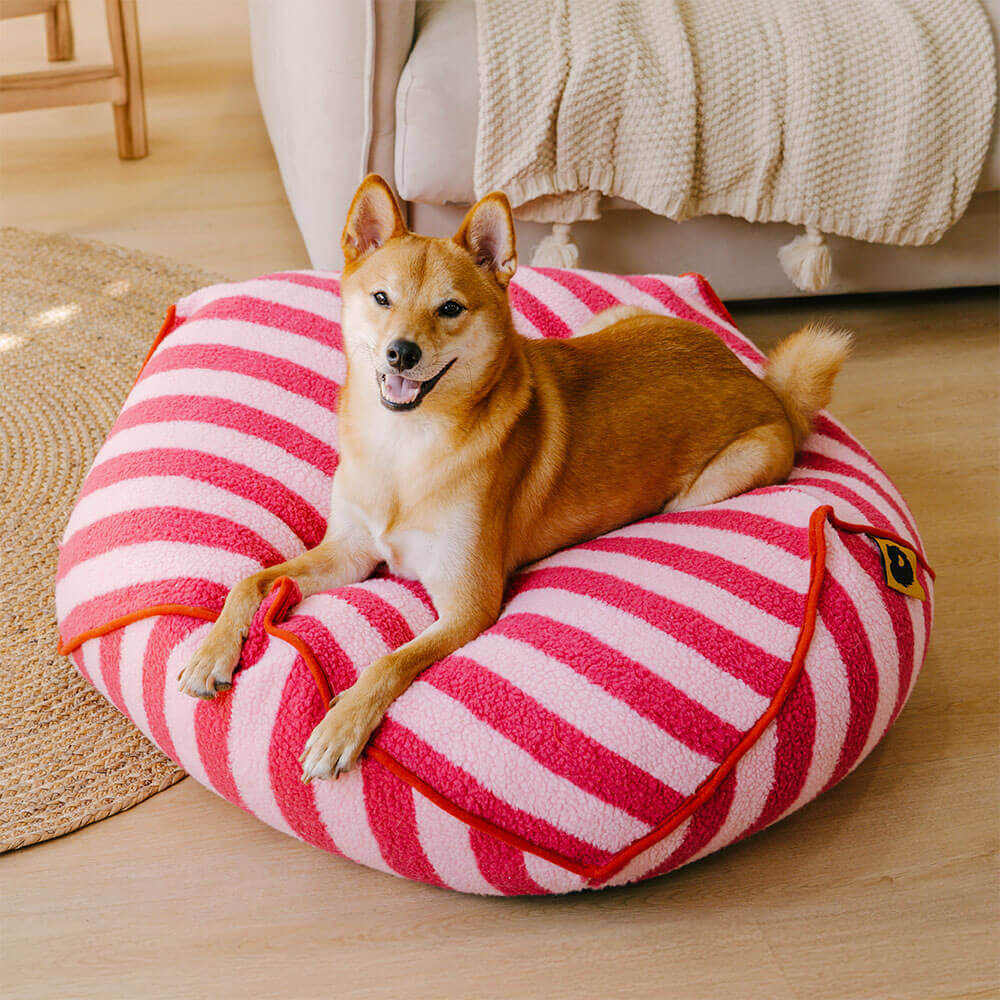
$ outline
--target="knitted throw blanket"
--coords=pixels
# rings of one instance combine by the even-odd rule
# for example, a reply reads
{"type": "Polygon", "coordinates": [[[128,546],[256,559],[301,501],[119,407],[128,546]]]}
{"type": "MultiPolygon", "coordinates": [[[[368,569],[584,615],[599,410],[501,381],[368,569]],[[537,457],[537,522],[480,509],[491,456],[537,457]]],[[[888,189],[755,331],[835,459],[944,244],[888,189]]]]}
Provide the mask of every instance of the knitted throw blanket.
{"type": "Polygon", "coordinates": [[[977,0],[615,0],[477,0],[481,100],[475,171],[476,193],[505,189],[522,218],[561,223],[600,217],[600,196],[619,196],[676,221],[702,214],[726,214],[754,221],[785,221],[870,242],[917,245],[935,242],[962,215],[974,190],[988,147],[996,97],[996,70],[989,24],[977,0]]]}

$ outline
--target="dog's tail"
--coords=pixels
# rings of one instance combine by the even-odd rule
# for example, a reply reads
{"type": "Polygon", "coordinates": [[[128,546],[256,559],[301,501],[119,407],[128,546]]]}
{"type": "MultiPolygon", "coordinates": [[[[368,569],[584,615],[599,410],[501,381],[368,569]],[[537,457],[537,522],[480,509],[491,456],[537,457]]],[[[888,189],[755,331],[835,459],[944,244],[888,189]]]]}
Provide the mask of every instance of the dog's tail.
{"type": "Polygon", "coordinates": [[[834,380],[851,350],[853,338],[851,333],[825,324],[811,324],[782,340],[770,354],[764,381],[778,396],[786,411],[793,429],[796,449],[810,432],[815,414],[829,404],[834,380]]]}

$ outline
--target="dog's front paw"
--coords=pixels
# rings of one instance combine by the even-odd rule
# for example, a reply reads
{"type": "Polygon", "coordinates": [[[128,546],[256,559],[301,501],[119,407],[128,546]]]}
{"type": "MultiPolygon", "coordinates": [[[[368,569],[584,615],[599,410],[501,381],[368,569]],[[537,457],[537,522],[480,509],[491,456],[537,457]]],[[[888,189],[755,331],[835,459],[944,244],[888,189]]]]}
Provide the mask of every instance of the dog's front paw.
{"type": "Polygon", "coordinates": [[[360,756],[380,718],[363,706],[352,705],[347,697],[333,704],[323,719],[313,730],[299,759],[303,769],[302,780],[307,783],[316,778],[335,778],[352,768],[360,756]]]}
{"type": "Polygon", "coordinates": [[[178,674],[180,692],[203,699],[212,699],[217,693],[231,688],[233,673],[239,661],[242,645],[242,637],[238,634],[234,635],[226,630],[213,627],[186,667],[178,674]]]}

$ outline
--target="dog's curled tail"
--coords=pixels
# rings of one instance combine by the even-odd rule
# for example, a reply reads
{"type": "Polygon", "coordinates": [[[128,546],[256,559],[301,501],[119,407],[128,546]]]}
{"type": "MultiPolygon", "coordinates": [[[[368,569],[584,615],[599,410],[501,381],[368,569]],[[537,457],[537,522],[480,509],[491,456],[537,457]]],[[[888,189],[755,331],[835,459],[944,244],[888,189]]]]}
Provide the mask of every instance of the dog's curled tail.
{"type": "Polygon", "coordinates": [[[781,341],[770,354],[764,380],[780,399],[786,411],[793,429],[796,449],[810,432],[815,415],[829,403],[832,393],[833,382],[852,348],[853,337],[850,332],[824,324],[810,324],[781,341]]]}

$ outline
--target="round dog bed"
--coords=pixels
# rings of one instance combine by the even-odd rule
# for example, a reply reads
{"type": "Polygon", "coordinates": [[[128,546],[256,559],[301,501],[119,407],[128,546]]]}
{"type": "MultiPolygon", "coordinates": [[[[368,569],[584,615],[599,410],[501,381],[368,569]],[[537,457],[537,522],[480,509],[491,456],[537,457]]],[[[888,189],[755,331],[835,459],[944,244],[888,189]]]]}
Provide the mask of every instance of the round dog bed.
{"type": "MultiPolygon", "coordinates": [[[[347,688],[370,661],[424,629],[435,614],[420,584],[386,575],[302,600],[291,580],[279,580],[253,623],[233,689],[207,703],[178,693],[176,677],[214,619],[230,586],[250,572],[293,556],[320,541],[337,454],[337,396],[344,374],[337,274],[296,271],[201,290],[176,304],[83,487],[62,542],[56,594],[62,646],[86,677],[198,781],[281,831],[384,871],[477,894],[539,894],[626,883],[666,872],[770,825],[840,780],[866,756],[902,709],[923,659],[931,622],[932,581],[910,511],[889,478],[845,429],[824,413],[802,449],[790,481],[709,507],[651,518],[546,558],[514,577],[499,622],[465,647],[427,670],[392,707],[357,768],[339,780],[302,784],[297,757],[332,693],[347,688]]],[[[700,322],[713,331],[757,372],[764,358],[736,329],[704,277],[619,276],[526,267],[510,286],[515,323],[527,336],[568,337],[594,313],[621,302],[700,322]]]]}

